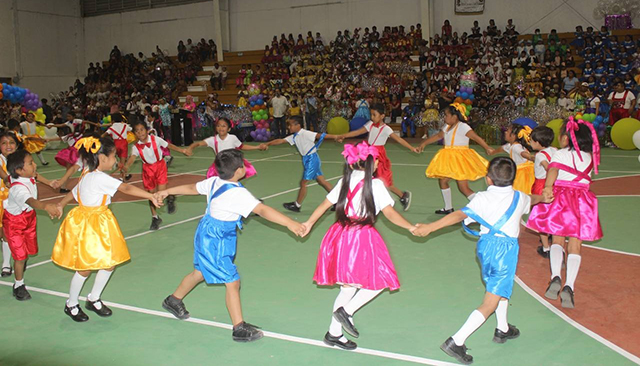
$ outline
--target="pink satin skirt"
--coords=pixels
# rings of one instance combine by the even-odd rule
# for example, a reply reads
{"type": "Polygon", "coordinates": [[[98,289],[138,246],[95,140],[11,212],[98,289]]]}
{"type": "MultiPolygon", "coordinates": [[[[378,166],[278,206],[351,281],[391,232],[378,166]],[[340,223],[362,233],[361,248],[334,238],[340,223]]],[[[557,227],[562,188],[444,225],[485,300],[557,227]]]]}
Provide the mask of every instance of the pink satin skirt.
{"type": "Polygon", "coordinates": [[[600,239],[603,235],[598,213],[598,201],[594,193],[589,190],[589,184],[566,181],[556,181],[553,188],[554,200],[550,205],[542,203],[533,207],[526,226],[539,232],[560,236],[573,237],[585,241],[594,241],[600,239]]]}
{"type": "Polygon", "coordinates": [[[54,158],[60,165],[67,168],[73,166],[77,162],[79,156],[78,151],[75,147],[71,146],[66,148],[59,151],[54,158]]]}
{"type": "Polygon", "coordinates": [[[318,256],[313,280],[319,285],[333,285],[338,284],[373,290],[379,290],[387,288],[397,290],[400,286],[394,265],[391,259],[386,245],[377,230],[372,226],[343,226],[336,221],[329,229],[323,239],[318,256]]]}

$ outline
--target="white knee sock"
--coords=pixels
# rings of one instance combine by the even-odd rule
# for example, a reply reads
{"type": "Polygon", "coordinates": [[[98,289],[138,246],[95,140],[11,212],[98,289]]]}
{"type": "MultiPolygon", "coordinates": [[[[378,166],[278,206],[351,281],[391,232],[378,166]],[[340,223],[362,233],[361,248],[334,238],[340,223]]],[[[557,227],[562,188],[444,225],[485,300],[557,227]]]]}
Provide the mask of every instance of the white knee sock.
{"type": "Polygon", "coordinates": [[[456,345],[461,346],[465,343],[466,339],[486,321],[485,317],[478,310],[474,310],[470,315],[467,320],[461,328],[452,337],[456,345]]]}
{"type": "Polygon", "coordinates": [[[42,164],[45,164],[46,162],[41,152],[37,152],[39,153],[36,153],[37,158],[38,157],[42,164]]]}
{"type": "Polygon", "coordinates": [[[476,194],[474,193],[473,193],[468,196],[467,197],[470,202],[473,198],[474,198],[476,194]]]}
{"type": "Polygon", "coordinates": [[[508,309],[508,300],[500,300],[497,307],[495,311],[495,314],[497,322],[497,328],[503,332],[507,332],[509,328],[508,327],[507,315],[508,309]]]}
{"type": "MultiPolygon", "coordinates": [[[[94,285],[90,293],[87,298],[91,301],[95,301],[99,300],[102,293],[113,271],[99,270],[97,273],[95,280],[94,285]]],[[[101,304],[98,303],[94,305],[97,309],[101,309],[101,304]]]]}
{"type": "Polygon", "coordinates": [[[443,195],[444,205],[444,209],[447,210],[448,210],[453,208],[452,203],[451,192],[451,188],[446,188],[448,189],[441,189],[442,197],[443,195]]]}
{"type": "Polygon", "coordinates": [[[574,284],[578,274],[581,262],[581,255],[573,254],[569,254],[567,258],[567,270],[565,286],[569,286],[573,290],[574,288],[574,284]]]}
{"type": "MultiPolygon", "coordinates": [[[[72,307],[78,305],[79,303],[78,299],[83,286],[87,278],[82,276],[77,272],[76,272],[73,277],[71,282],[69,294],[69,298],[67,301],[67,306],[72,307]]],[[[77,314],[77,309],[75,309],[71,312],[75,315],[77,314]]]]}
{"type": "Polygon", "coordinates": [[[551,275],[551,279],[557,277],[561,277],[561,271],[562,267],[563,257],[564,250],[562,246],[558,244],[552,244],[550,248],[550,259],[551,275]]]}
{"type": "Polygon", "coordinates": [[[349,315],[353,315],[356,311],[366,304],[378,295],[383,290],[376,290],[360,289],[344,308],[349,315]]]}
{"type": "MultiPolygon", "coordinates": [[[[334,311],[341,307],[344,307],[353,297],[356,293],[357,289],[353,287],[342,287],[334,303],[333,310],[334,311]]],[[[343,334],[342,329],[342,325],[336,320],[332,317],[329,332],[332,336],[337,337],[343,334]]],[[[346,342],[346,338],[344,339],[341,338],[341,341],[346,342]]]]}
{"type": "Polygon", "coordinates": [[[7,267],[10,268],[11,251],[9,247],[8,243],[6,240],[2,239],[2,251],[3,259],[2,266],[3,268],[7,267]]]}

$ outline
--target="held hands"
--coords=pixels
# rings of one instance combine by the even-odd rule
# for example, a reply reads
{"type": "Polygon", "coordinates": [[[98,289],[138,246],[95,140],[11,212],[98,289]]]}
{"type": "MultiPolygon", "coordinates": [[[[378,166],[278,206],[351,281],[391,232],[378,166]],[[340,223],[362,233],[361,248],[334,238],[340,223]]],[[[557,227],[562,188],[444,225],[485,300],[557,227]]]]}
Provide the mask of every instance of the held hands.
{"type": "Polygon", "coordinates": [[[287,227],[289,230],[297,236],[298,236],[302,237],[305,230],[304,225],[296,221],[292,221],[287,227]]]}
{"type": "Polygon", "coordinates": [[[158,201],[156,202],[163,202],[164,200],[169,194],[167,190],[162,190],[153,194],[154,198],[158,201]]]}
{"type": "Polygon", "coordinates": [[[431,224],[423,224],[417,223],[414,227],[410,229],[411,233],[415,236],[421,237],[425,237],[429,235],[433,230],[431,224]]]}
{"type": "Polygon", "coordinates": [[[181,152],[182,153],[187,156],[192,156],[193,154],[192,150],[188,148],[183,148],[181,152]]]}
{"type": "Polygon", "coordinates": [[[158,193],[153,193],[149,199],[154,205],[155,207],[159,208],[163,206],[164,205],[163,198],[158,197],[158,193]]]}
{"type": "Polygon", "coordinates": [[[264,151],[268,150],[268,145],[264,144],[266,143],[260,143],[262,144],[258,145],[258,149],[264,151]]]}
{"type": "Polygon", "coordinates": [[[62,186],[61,185],[58,179],[54,180],[53,179],[50,183],[50,187],[54,189],[58,189],[62,186]]]}
{"type": "Polygon", "coordinates": [[[546,203],[550,203],[554,200],[553,189],[552,187],[545,187],[543,190],[542,194],[543,200],[542,202],[546,203]]]}
{"type": "Polygon", "coordinates": [[[423,151],[422,150],[420,147],[415,147],[410,150],[413,152],[419,154],[423,151]]]}
{"type": "Polygon", "coordinates": [[[487,155],[491,156],[494,155],[495,155],[495,149],[494,149],[490,147],[486,150],[487,155]]]}
{"type": "Polygon", "coordinates": [[[62,215],[62,209],[60,206],[52,204],[46,204],[44,208],[45,210],[49,215],[51,219],[60,218],[62,215]]]}
{"type": "Polygon", "coordinates": [[[342,143],[344,141],[345,137],[344,135],[338,135],[335,140],[337,141],[335,142],[342,143]]]}
{"type": "Polygon", "coordinates": [[[304,223],[302,223],[302,225],[304,229],[303,234],[300,236],[302,237],[306,237],[304,236],[308,235],[311,230],[313,226],[313,224],[308,221],[304,223]]]}

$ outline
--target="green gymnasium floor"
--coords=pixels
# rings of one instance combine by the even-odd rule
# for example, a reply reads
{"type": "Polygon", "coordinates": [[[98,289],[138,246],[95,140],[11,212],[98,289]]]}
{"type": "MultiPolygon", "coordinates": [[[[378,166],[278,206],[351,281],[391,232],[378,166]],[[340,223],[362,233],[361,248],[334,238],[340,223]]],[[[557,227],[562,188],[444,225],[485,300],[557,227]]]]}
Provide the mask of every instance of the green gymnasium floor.
{"type": "MultiPolygon", "coordinates": [[[[178,321],[160,307],[163,299],[174,290],[184,275],[192,270],[192,236],[206,205],[204,197],[179,197],[177,213],[170,216],[162,209],[163,229],[149,233],[150,218],[147,202],[118,202],[111,205],[127,240],[133,260],[117,269],[102,297],[115,310],[111,318],[100,318],[89,311],[90,322],[76,324],[62,312],[72,274],[48,261],[60,222],[38,212],[39,255],[30,259],[25,278],[33,299],[19,303],[11,295],[12,278],[2,278],[0,289],[0,365],[173,365],[177,364],[292,365],[406,365],[413,364],[444,365],[456,363],[439,349],[439,345],[462,325],[471,311],[482,301],[483,289],[473,239],[463,235],[459,227],[451,227],[426,240],[412,237],[380,216],[377,225],[391,252],[402,286],[398,292],[384,292],[356,314],[355,321],[361,334],[356,353],[327,348],[320,342],[327,330],[337,289],[319,288],[311,281],[320,242],[328,227],[335,221],[329,213],[322,218],[308,237],[300,240],[286,230],[252,215],[239,236],[237,264],[242,277],[242,300],[246,321],[261,326],[267,335],[256,343],[240,344],[232,341],[223,287],[200,285],[184,300],[192,318],[188,321],[178,321]]],[[[640,362],[639,355],[615,350],[568,323],[516,284],[508,317],[523,332],[519,338],[499,346],[491,341],[495,325],[494,316],[466,342],[477,365],[629,365],[640,362]]],[[[255,164],[259,175],[244,182],[248,190],[282,212],[282,203],[294,200],[302,170],[300,159],[293,147],[281,145],[264,152],[252,151],[245,156],[255,164]]],[[[432,212],[443,203],[436,180],[425,179],[424,168],[439,147],[431,146],[419,156],[393,143],[386,150],[393,163],[394,179],[399,188],[413,191],[413,204],[404,215],[410,222],[427,222],[439,218],[432,212]]],[[[605,237],[594,246],[640,254],[637,236],[639,196],[600,197],[600,211],[605,237]]],[[[599,178],[640,174],[638,151],[604,150],[599,178]]],[[[197,149],[195,157],[176,156],[169,174],[186,173],[204,175],[214,156],[209,149],[197,149]]],[[[341,145],[330,141],[323,144],[320,151],[325,177],[335,183],[342,171],[341,145]]],[[[326,194],[322,188],[316,185],[310,188],[301,213],[285,212],[296,220],[305,221],[326,194]]],[[[49,151],[45,154],[52,165],[38,168],[42,175],[55,179],[64,173],[49,151]]],[[[467,201],[454,189],[454,206],[461,207],[467,201]]],[[[82,295],[87,295],[93,284],[93,278],[86,282],[82,295]]],[[[55,196],[47,187],[40,187],[41,196],[55,196]]],[[[471,184],[476,191],[485,188],[483,180],[471,184]]],[[[532,251],[521,251],[521,256],[538,256],[532,251]]]]}

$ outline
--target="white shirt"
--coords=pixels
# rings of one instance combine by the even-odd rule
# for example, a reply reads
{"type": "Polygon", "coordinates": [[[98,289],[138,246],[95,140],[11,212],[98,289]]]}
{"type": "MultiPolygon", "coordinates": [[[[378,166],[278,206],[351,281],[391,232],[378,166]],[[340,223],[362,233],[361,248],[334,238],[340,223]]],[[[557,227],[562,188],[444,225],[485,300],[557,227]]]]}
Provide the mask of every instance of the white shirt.
{"type": "Polygon", "coordinates": [[[544,152],[548,154],[552,158],[558,150],[554,147],[548,147],[535,154],[534,169],[534,174],[536,179],[546,179],[547,171],[541,163],[545,161],[550,164],[550,160],[542,153],[544,152]]]}
{"type": "MultiPolygon", "coordinates": [[[[476,193],[476,194],[466,207],[468,207],[489,224],[494,225],[505,213],[511,204],[514,196],[514,191],[512,186],[500,187],[492,185],[488,187],[486,191],[476,193]]],[[[522,215],[530,213],[531,200],[530,196],[521,193],[519,201],[514,212],[500,230],[510,237],[518,238],[520,230],[520,223],[522,215]]],[[[486,234],[490,231],[488,228],[481,226],[480,234],[486,234]]],[[[464,221],[467,225],[476,221],[467,217],[464,221]]]]}
{"type": "MultiPolygon", "coordinates": [[[[214,199],[209,205],[209,210],[208,214],[213,218],[223,221],[237,221],[241,216],[246,218],[255,208],[260,203],[245,187],[231,188],[214,199]]],[[[196,188],[199,194],[207,196],[207,203],[211,200],[210,195],[213,187],[215,191],[225,184],[228,183],[238,186],[240,183],[227,181],[217,177],[212,177],[196,183],[196,188]]]]}
{"type": "Polygon", "coordinates": [[[273,114],[274,118],[279,118],[283,117],[286,111],[286,107],[290,105],[288,101],[285,96],[281,96],[279,97],[274,97],[271,99],[271,103],[273,107],[273,114]]]}
{"type": "Polygon", "coordinates": [[[454,126],[449,126],[445,124],[442,129],[444,133],[444,142],[445,146],[468,146],[469,144],[469,138],[465,135],[473,129],[467,124],[463,122],[458,122],[458,124],[454,126]],[[451,143],[453,138],[453,145],[451,143]],[[455,132],[455,137],[453,136],[455,132]]]}
{"type": "Polygon", "coordinates": [[[610,93],[608,98],[609,100],[613,100],[614,98],[618,99],[622,99],[623,98],[625,93],[627,93],[627,95],[624,101],[624,105],[623,107],[624,109],[628,109],[631,107],[631,103],[635,98],[634,94],[629,91],[625,91],[621,93],[613,92],[610,93]]]}
{"type": "MultiPolygon", "coordinates": [[[[560,163],[575,168],[579,171],[584,171],[588,167],[592,160],[591,153],[580,152],[583,161],[581,162],[577,151],[568,149],[570,148],[565,148],[557,151],[552,158],[551,163],[560,163]],[[575,160],[575,166],[573,165],[575,160]]],[[[558,175],[557,180],[571,181],[578,176],[560,169],[558,175]]],[[[589,183],[587,179],[582,179],[578,182],[585,183],[589,183]]],[[[591,171],[589,171],[587,175],[591,176],[591,171]]]]}
{"type": "Polygon", "coordinates": [[[600,98],[598,97],[593,97],[589,102],[589,107],[594,109],[596,108],[596,104],[601,102],[600,98]]]}
{"type": "MultiPolygon", "coordinates": [[[[376,215],[383,209],[388,206],[393,206],[395,202],[390,195],[383,182],[379,179],[372,179],[372,185],[373,197],[375,205],[376,215]]],[[[342,185],[343,179],[340,179],[333,189],[328,193],[326,197],[332,204],[336,204],[338,201],[342,185]]],[[[350,190],[353,190],[358,183],[364,179],[365,173],[364,171],[355,170],[351,173],[350,182],[350,190]]],[[[355,210],[359,210],[362,200],[362,196],[363,188],[360,188],[354,197],[352,203],[355,210]]],[[[359,212],[357,213],[350,209],[349,208],[348,216],[352,217],[359,216],[363,216],[365,212],[359,212]]]]}
{"type": "Polygon", "coordinates": [[[136,156],[140,156],[140,152],[137,145],[143,145],[148,143],[152,145],[148,147],[146,146],[142,148],[143,155],[142,158],[143,162],[147,164],[153,164],[158,161],[162,159],[163,154],[161,148],[168,147],[168,143],[160,137],[153,135],[148,135],[147,141],[145,142],[138,141],[136,144],[136,147],[132,149],[132,155],[136,156]],[[157,151],[157,155],[154,153],[153,148],[152,139],[155,139],[157,151]]]}
{"type": "Polygon", "coordinates": [[[381,122],[376,128],[371,120],[363,126],[368,132],[368,143],[373,146],[384,146],[386,143],[390,135],[394,133],[391,127],[381,122]]]}
{"type": "Polygon", "coordinates": [[[38,199],[38,190],[36,184],[31,182],[31,178],[20,177],[15,180],[12,176],[11,181],[12,183],[7,200],[3,202],[6,211],[13,215],[18,215],[24,212],[29,212],[34,209],[25,202],[30,198],[38,199]]]}
{"type": "Polygon", "coordinates": [[[116,122],[111,126],[107,129],[106,133],[110,135],[113,139],[115,142],[115,140],[126,139],[127,137],[127,132],[132,131],[132,130],[131,126],[127,123],[120,122],[116,122]]]}
{"type": "Polygon", "coordinates": [[[81,201],[84,206],[92,207],[101,206],[104,195],[107,195],[106,205],[111,204],[111,198],[114,196],[122,182],[101,171],[95,170],[96,171],[85,173],[76,186],[72,189],[72,193],[77,202],[81,201]],[[80,196],[78,200],[78,192],[80,196]]]}
{"type": "Polygon", "coordinates": [[[218,135],[212,136],[204,140],[208,147],[212,148],[216,154],[222,151],[239,148],[243,145],[241,141],[233,134],[228,134],[225,139],[221,139],[218,135]],[[217,142],[217,148],[216,145],[216,140],[217,142]]]}
{"type": "Polygon", "coordinates": [[[71,147],[74,146],[77,141],[83,137],[80,135],[76,135],[72,133],[73,134],[64,135],[66,136],[61,137],[61,140],[66,143],[71,147]]]}
{"type": "Polygon", "coordinates": [[[527,162],[528,160],[521,155],[521,153],[527,151],[521,144],[517,143],[513,144],[507,143],[502,146],[502,147],[505,152],[509,153],[510,157],[516,164],[516,165],[520,165],[527,162]]]}
{"type": "Polygon", "coordinates": [[[316,142],[317,133],[303,129],[299,129],[301,130],[295,135],[295,141],[294,138],[294,134],[285,137],[285,140],[291,144],[289,145],[295,145],[302,156],[308,155],[317,152],[317,149],[313,148],[316,142]]]}
{"type": "Polygon", "coordinates": [[[66,121],[64,122],[71,130],[73,132],[77,131],[80,127],[82,125],[83,121],[82,119],[74,119],[71,121],[66,121]]]}
{"type": "Polygon", "coordinates": [[[24,121],[20,123],[20,125],[23,135],[27,136],[36,134],[36,123],[34,122],[30,122],[24,121]]]}

